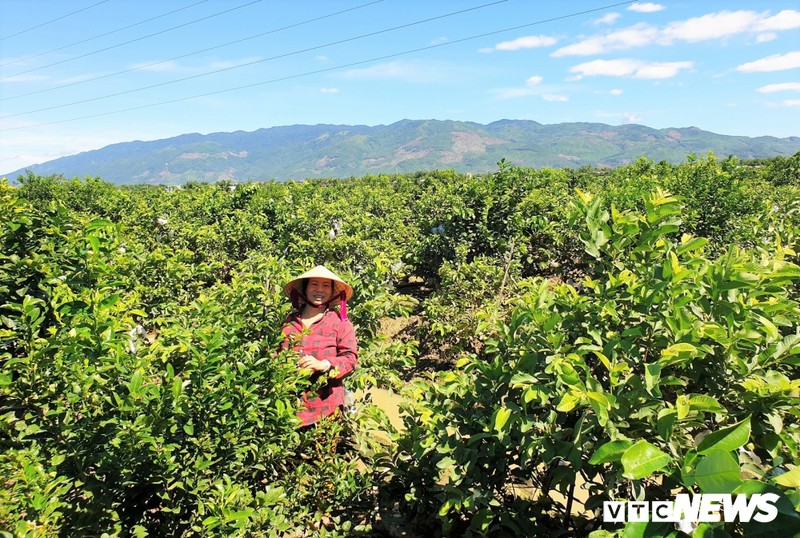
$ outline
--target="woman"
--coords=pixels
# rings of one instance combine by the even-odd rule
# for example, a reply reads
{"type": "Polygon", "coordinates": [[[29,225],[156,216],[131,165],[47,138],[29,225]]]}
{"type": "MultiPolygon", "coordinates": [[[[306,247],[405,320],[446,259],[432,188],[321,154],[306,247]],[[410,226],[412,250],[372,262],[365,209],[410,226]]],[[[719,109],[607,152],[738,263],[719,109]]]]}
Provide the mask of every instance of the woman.
{"type": "Polygon", "coordinates": [[[357,346],[353,324],[348,320],[346,301],[352,297],[353,288],[332,272],[320,265],[292,280],[285,286],[284,291],[290,298],[295,309],[288,317],[282,330],[284,337],[282,349],[293,349],[301,355],[297,363],[298,367],[311,370],[315,376],[327,375],[328,381],[314,393],[306,393],[302,398],[302,405],[297,414],[302,426],[314,424],[324,417],[329,416],[345,405],[345,391],[342,380],[355,369],[357,362],[357,346]],[[339,312],[331,309],[331,303],[339,300],[339,312]]]}

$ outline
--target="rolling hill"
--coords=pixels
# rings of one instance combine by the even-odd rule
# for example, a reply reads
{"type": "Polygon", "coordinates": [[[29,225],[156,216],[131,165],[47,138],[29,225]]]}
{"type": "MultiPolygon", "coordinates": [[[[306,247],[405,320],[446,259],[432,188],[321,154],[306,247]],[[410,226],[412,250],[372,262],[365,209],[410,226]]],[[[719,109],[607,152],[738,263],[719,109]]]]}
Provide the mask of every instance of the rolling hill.
{"type": "Polygon", "coordinates": [[[469,122],[430,120],[403,120],[390,125],[298,125],[267,128],[250,132],[238,131],[207,134],[186,134],[162,140],[124,142],[35,165],[2,175],[13,180],[28,170],[40,175],[61,174],[67,177],[97,176],[117,184],[180,184],[190,181],[256,181],[359,176],[384,173],[407,173],[415,171],[452,168],[460,172],[480,173],[495,170],[497,161],[504,158],[514,165],[530,167],[579,167],[585,165],[614,167],[632,162],[642,156],[658,161],[683,162],[690,153],[701,157],[711,151],[720,158],[732,155],[745,159],[792,155],[800,150],[800,137],[789,138],[729,136],[701,130],[695,127],[656,129],[634,124],[613,126],[597,123],[567,123],[546,125],[526,120],[502,120],[485,125],[469,122]]]}

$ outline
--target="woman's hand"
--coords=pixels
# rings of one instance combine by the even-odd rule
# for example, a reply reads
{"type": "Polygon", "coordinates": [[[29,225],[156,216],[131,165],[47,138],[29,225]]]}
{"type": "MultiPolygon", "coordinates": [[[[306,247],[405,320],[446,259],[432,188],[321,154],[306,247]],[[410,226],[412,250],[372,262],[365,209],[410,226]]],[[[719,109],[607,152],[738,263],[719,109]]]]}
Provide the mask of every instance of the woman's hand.
{"type": "Polygon", "coordinates": [[[327,372],[331,367],[331,363],[327,360],[319,360],[314,357],[310,355],[304,355],[298,360],[297,364],[299,368],[306,368],[311,370],[315,372],[327,372]]]}

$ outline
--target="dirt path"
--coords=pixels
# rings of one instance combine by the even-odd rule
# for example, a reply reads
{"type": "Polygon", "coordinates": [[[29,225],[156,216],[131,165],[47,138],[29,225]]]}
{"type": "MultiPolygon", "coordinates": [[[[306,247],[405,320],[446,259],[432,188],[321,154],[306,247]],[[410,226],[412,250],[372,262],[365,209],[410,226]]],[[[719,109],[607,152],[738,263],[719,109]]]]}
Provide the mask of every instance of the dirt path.
{"type": "Polygon", "coordinates": [[[385,412],[392,426],[399,431],[403,429],[403,423],[400,414],[400,407],[404,401],[402,397],[398,394],[385,389],[372,387],[365,392],[360,390],[355,392],[356,401],[363,401],[367,394],[371,397],[371,402],[385,412]]]}

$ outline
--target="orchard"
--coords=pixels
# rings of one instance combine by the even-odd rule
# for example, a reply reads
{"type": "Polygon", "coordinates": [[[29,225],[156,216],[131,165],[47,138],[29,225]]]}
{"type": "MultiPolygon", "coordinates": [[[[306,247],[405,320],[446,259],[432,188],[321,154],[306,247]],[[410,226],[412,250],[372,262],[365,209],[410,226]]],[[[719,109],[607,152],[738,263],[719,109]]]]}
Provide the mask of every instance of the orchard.
{"type": "Polygon", "coordinates": [[[712,537],[793,536],[800,532],[800,158],[751,161],[690,156],[680,165],[642,159],[617,169],[527,169],[501,161],[493,174],[474,176],[445,171],[292,182],[116,186],[99,178],[21,176],[17,185],[0,182],[0,535],[17,537],[54,536],[471,536],[712,537]],[[295,412],[299,396],[311,387],[291,351],[280,351],[281,325],[292,307],[282,292],[284,283],[316,264],[324,264],[351,283],[356,293],[348,305],[359,343],[359,367],[345,382],[360,398],[344,420],[298,430],[295,412]],[[606,502],[668,501],[680,495],[772,496],[775,515],[768,522],[722,517],[715,521],[603,521],[606,502]],[[375,395],[394,392],[402,404],[393,421],[375,395]]]}

